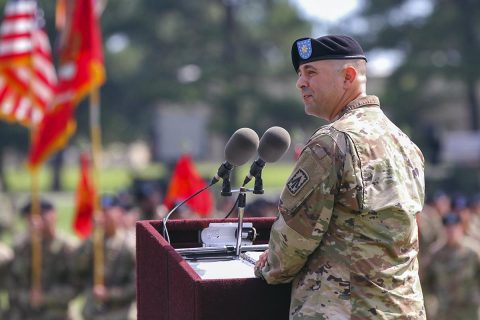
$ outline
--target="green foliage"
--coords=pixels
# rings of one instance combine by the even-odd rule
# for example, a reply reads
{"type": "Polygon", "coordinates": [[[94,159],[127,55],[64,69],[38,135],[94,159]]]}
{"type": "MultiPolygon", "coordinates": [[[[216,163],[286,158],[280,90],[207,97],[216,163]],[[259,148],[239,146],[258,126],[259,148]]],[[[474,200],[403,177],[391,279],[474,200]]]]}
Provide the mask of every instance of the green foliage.
{"type": "Polygon", "coordinates": [[[410,130],[415,141],[427,150],[429,141],[425,134],[425,127],[438,127],[442,124],[436,123],[430,115],[444,111],[440,108],[452,105],[465,107],[469,123],[464,128],[479,129],[479,104],[475,94],[475,87],[479,80],[480,66],[476,61],[480,53],[480,39],[478,35],[480,28],[480,8],[475,1],[447,1],[441,0],[419,1],[400,0],[392,1],[368,0],[363,2],[364,7],[356,19],[364,22],[364,32],[349,31],[357,34],[365,49],[384,49],[397,50],[403,54],[404,58],[399,68],[386,79],[385,91],[382,97],[382,103],[385,109],[401,127],[410,130]],[[419,8],[424,8],[423,14],[419,8]]]}
{"type": "MultiPolygon", "coordinates": [[[[212,129],[229,134],[239,127],[251,124],[252,118],[266,120],[267,116],[262,111],[265,104],[275,104],[286,97],[267,94],[264,89],[265,84],[276,84],[295,77],[291,69],[289,56],[291,40],[310,32],[310,26],[300,19],[287,0],[201,1],[134,1],[119,0],[110,2],[102,17],[103,36],[107,43],[119,35],[125,36],[129,44],[120,52],[105,51],[108,77],[107,83],[102,89],[105,141],[127,140],[148,136],[153,112],[160,102],[189,105],[200,101],[215,109],[215,116],[212,120],[212,129]],[[198,80],[184,83],[178,79],[178,72],[187,65],[197,66],[201,72],[198,80]]],[[[298,100],[290,106],[295,114],[303,113],[298,100]]],[[[269,114],[268,119],[277,120],[276,114],[269,114]]],[[[293,86],[293,82],[288,82],[286,86],[293,86]]]]}

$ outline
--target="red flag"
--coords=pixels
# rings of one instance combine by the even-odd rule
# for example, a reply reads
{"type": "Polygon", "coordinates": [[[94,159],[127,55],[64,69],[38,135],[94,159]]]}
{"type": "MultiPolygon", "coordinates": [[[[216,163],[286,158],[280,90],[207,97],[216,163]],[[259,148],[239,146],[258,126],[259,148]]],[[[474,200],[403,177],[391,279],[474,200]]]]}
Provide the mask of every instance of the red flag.
{"type": "Polygon", "coordinates": [[[9,121],[15,121],[27,126],[36,125],[42,120],[45,110],[52,100],[57,81],[56,73],[52,61],[50,44],[46,32],[42,29],[43,22],[40,17],[38,6],[36,0],[10,0],[7,4],[5,10],[5,16],[1,26],[0,41],[0,117],[9,121]]]}
{"type": "Polygon", "coordinates": [[[93,0],[75,0],[73,3],[73,11],[71,17],[68,21],[61,39],[60,66],[59,67],[59,92],[65,93],[72,92],[74,96],[74,104],[76,105],[86,95],[94,89],[102,85],[105,80],[105,73],[103,60],[102,43],[100,30],[94,9],[93,0]]]}
{"type": "Polygon", "coordinates": [[[30,151],[28,161],[28,165],[31,170],[34,170],[45,161],[47,157],[63,147],[67,142],[70,137],[75,131],[76,127],[76,123],[74,120],[74,106],[72,100],[72,98],[68,96],[55,96],[55,102],[56,108],[48,112],[45,115],[36,132],[34,138],[30,151]]]}
{"type": "Polygon", "coordinates": [[[91,175],[90,160],[86,154],[82,154],[80,158],[81,166],[80,178],[78,184],[76,194],[76,211],[73,226],[74,230],[79,237],[83,239],[89,236],[93,227],[93,221],[94,202],[96,198],[96,190],[91,175]]]}
{"type": "Polygon", "coordinates": [[[49,108],[34,137],[29,156],[28,164],[30,169],[34,170],[50,155],[63,147],[75,130],[74,108],[88,93],[102,85],[105,80],[105,72],[103,64],[103,55],[99,25],[95,14],[92,0],[76,0],[71,2],[73,10],[63,35],[60,55],[59,82],[54,102],[49,108]]]}
{"type": "MultiPolygon", "coordinates": [[[[179,159],[174,169],[167,192],[166,196],[164,200],[164,205],[171,209],[176,203],[184,200],[207,185],[198,172],[189,155],[182,155],[179,159]]],[[[189,200],[186,204],[194,211],[204,217],[209,216],[213,208],[213,198],[209,190],[206,190],[189,200]]]]}

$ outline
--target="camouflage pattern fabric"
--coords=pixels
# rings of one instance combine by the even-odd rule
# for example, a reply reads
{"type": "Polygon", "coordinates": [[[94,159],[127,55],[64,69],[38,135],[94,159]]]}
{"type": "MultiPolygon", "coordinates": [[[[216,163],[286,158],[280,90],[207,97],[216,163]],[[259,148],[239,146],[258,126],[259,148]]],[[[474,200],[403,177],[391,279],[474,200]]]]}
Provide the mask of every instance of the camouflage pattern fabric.
{"type": "Polygon", "coordinates": [[[10,310],[7,319],[14,320],[18,319],[21,320],[27,319],[36,320],[62,320],[69,319],[68,314],[68,307],[69,303],[75,296],[74,288],[71,284],[71,275],[67,263],[71,257],[73,246],[71,242],[65,236],[57,235],[54,240],[43,239],[42,244],[42,269],[41,280],[43,299],[43,303],[37,307],[31,306],[30,301],[31,279],[31,241],[29,236],[27,235],[21,237],[17,244],[13,246],[15,258],[12,262],[8,277],[8,287],[10,303],[10,310]]]}
{"type": "Polygon", "coordinates": [[[82,314],[85,320],[93,319],[98,320],[117,320],[128,319],[129,310],[136,296],[135,275],[135,254],[133,248],[128,242],[125,233],[118,231],[113,237],[105,239],[104,255],[105,271],[105,286],[109,291],[110,295],[107,301],[103,303],[99,303],[94,297],[92,292],[93,278],[93,243],[91,239],[87,240],[78,249],[73,260],[73,268],[75,276],[75,282],[77,290],[85,292],[86,300],[82,314]]]}
{"type": "Polygon", "coordinates": [[[478,252],[478,248],[473,248],[466,238],[459,246],[448,246],[446,243],[433,253],[431,263],[428,268],[424,282],[425,291],[435,295],[437,299],[438,311],[433,315],[432,319],[442,320],[445,319],[460,319],[464,320],[479,319],[478,310],[480,303],[480,256],[478,252]]]}
{"type": "Polygon", "coordinates": [[[2,289],[6,287],[7,272],[9,268],[9,264],[10,264],[13,258],[13,251],[6,245],[0,242],[0,289],[2,289]]]}
{"type": "Polygon", "coordinates": [[[7,289],[6,285],[6,281],[8,278],[8,272],[11,262],[13,258],[13,251],[6,245],[0,242],[0,319],[4,319],[6,316],[4,315],[6,311],[6,289],[7,289]]]}
{"type": "Polygon", "coordinates": [[[269,284],[292,282],[290,319],[426,319],[418,273],[418,237],[416,216],[422,209],[424,201],[424,160],[420,151],[401,130],[388,120],[379,107],[379,99],[373,95],[351,101],[332,123],[321,128],[312,136],[303,151],[281,195],[279,206],[279,215],[271,230],[267,263],[262,270],[256,270],[256,274],[264,278],[269,284]]]}

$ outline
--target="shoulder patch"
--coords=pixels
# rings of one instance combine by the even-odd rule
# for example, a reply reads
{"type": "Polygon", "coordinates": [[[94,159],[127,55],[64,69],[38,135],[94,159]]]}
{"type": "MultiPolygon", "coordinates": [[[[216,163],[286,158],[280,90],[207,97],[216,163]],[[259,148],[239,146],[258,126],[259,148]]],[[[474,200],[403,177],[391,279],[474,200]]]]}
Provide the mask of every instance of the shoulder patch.
{"type": "Polygon", "coordinates": [[[301,189],[309,180],[309,176],[308,175],[304,170],[300,169],[298,169],[292,176],[290,180],[288,181],[286,186],[288,190],[292,195],[296,195],[301,189]]]}

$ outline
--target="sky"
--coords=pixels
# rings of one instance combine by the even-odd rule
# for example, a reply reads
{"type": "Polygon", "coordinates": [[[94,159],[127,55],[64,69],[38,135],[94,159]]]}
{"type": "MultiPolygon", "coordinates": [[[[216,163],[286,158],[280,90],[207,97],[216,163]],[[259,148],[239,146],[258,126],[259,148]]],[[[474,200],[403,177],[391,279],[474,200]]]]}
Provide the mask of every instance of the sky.
{"type": "MultiPolygon", "coordinates": [[[[333,25],[343,18],[356,12],[362,4],[362,0],[337,0],[333,1],[325,0],[290,0],[290,2],[299,8],[300,13],[313,22],[319,22],[313,32],[313,37],[321,36],[325,33],[329,25],[333,25]]],[[[377,50],[373,52],[367,52],[369,74],[381,77],[388,76],[401,62],[403,58],[402,53],[394,50],[377,50]]],[[[432,2],[428,0],[409,0],[400,5],[398,9],[400,14],[397,14],[394,22],[400,23],[409,19],[426,16],[430,14],[433,9],[432,2]]]]}
{"type": "Polygon", "coordinates": [[[299,7],[302,13],[307,17],[314,20],[318,19],[324,22],[335,22],[339,19],[353,12],[358,8],[359,4],[359,0],[337,0],[333,3],[328,0],[291,0],[292,3],[299,7]]]}
{"type": "MultiPolygon", "coordinates": [[[[316,21],[320,22],[323,26],[322,28],[314,28],[313,37],[320,36],[325,32],[324,29],[325,25],[334,24],[344,17],[353,13],[359,9],[361,0],[337,0],[333,3],[328,0],[290,0],[292,4],[298,7],[303,15],[310,20],[314,22],[316,21]]],[[[402,58],[397,51],[376,51],[367,53],[369,74],[374,76],[383,77],[388,76],[398,65],[402,58]]]]}

